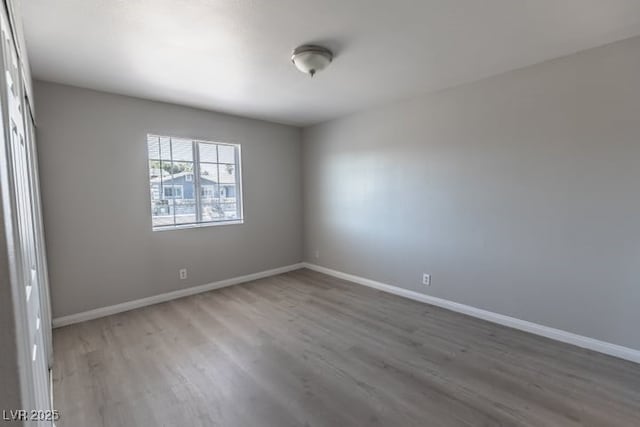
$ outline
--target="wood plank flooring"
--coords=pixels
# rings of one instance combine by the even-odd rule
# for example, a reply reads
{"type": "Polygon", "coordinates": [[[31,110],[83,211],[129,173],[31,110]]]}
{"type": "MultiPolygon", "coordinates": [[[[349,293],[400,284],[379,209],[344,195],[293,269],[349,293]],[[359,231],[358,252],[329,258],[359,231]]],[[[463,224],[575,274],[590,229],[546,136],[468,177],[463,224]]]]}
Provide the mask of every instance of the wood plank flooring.
{"type": "Polygon", "coordinates": [[[54,404],[61,414],[58,426],[85,427],[110,426],[333,426],[640,426],[640,365],[570,346],[378,291],[305,269],[54,330],[54,404]]]}

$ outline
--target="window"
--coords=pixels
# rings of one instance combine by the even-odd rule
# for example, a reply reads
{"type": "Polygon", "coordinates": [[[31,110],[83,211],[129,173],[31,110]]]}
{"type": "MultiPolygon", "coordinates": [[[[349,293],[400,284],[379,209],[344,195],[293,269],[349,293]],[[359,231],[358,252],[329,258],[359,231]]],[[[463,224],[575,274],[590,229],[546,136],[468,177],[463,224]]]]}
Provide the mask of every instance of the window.
{"type": "Polygon", "coordinates": [[[215,197],[215,186],[213,185],[201,185],[201,197],[203,198],[210,199],[215,197]]]}
{"type": "Polygon", "coordinates": [[[165,185],[163,188],[164,198],[173,198],[173,197],[181,199],[183,198],[183,189],[182,185],[165,185]]]}
{"type": "Polygon", "coordinates": [[[147,136],[152,224],[154,230],[236,223],[243,223],[240,159],[240,145],[152,135],[147,136]]]}

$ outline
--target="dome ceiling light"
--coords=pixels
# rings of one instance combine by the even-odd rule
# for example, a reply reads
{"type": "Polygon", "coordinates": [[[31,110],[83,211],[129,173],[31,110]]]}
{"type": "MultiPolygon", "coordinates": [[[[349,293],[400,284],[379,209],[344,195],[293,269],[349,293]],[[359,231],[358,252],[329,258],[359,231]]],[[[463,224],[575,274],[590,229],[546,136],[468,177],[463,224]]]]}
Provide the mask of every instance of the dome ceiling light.
{"type": "Polygon", "coordinates": [[[324,47],[315,45],[302,45],[293,50],[291,59],[293,63],[299,71],[308,74],[312,77],[316,74],[315,73],[324,69],[332,62],[333,54],[330,50],[324,47]]]}

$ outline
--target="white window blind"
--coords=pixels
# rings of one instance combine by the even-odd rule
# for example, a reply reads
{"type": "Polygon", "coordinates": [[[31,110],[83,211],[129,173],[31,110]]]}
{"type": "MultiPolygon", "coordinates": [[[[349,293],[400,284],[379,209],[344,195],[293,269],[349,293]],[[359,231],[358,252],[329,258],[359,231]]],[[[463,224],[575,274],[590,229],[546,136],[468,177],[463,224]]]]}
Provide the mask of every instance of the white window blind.
{"type": "Polygon", "coordinates": [[[195,226],[239,223],[243,222],[241,178],[240,145],[154,135],[147,135],[148,162],[152,224],[154,230],[189,227],[195,226]]]}

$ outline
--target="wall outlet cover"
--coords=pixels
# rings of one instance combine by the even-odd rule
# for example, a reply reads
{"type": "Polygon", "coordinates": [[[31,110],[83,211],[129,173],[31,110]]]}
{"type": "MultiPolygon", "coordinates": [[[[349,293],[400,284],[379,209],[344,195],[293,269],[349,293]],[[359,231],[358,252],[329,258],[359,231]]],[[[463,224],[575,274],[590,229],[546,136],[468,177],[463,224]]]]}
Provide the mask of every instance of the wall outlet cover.
{"type": "Polygon", "coordinates": [[[431,275],[426,273],[423,273],[423,277],[422,281],[423,285],[430,286],[431,284],[431,275]]]}

